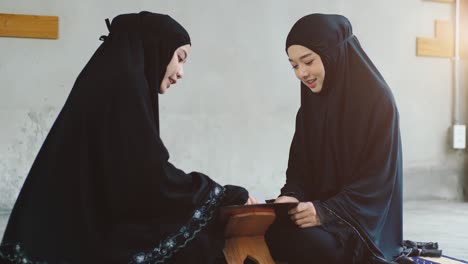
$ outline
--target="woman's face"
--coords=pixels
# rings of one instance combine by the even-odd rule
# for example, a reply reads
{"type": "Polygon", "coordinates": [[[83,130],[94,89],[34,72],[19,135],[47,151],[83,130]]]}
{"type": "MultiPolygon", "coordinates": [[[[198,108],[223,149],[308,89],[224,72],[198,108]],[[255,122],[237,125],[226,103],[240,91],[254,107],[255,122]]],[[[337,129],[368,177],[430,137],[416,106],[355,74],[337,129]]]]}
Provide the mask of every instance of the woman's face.
{"type": "Polygon", "coordinates": [[[287,50],[289,60],[294,70],[296,77],[306,85],[311,91],[315,93],[319,93],[322,89],[325,76],[325,71],[324,66],[319,55],[306,47],[299,45],[291,45],[287,50]]]}
{"type": "Polygon", "coordinates": [[[189,43],[176,49],[168,65],[167,66],[165,74],[160,86],[159,93],[164,94],[170,86],[176,83],[178,79],[182,78],[184,73],[183,70],[183,66],[186,61],[191,47],[189,43]]]}

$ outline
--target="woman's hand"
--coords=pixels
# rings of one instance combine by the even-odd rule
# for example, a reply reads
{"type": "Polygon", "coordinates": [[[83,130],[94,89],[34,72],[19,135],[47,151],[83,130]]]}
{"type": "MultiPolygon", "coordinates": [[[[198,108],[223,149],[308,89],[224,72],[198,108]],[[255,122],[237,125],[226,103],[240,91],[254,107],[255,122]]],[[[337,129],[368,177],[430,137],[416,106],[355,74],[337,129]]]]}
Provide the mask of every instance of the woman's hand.
{"type": "Polygon", "coordinates": [[[275,203],[298,203],[299,201],[299,200],[293,197],[289,196],[281,196],[277,198],[274,202],[275,203]]]}
{"type": "Polygon", "coordinates": [[[321,225],[320,220],[317,214],[314,206],[312,202],[302,202],[298,204],[298,206],[292,209],[287,214],[291,215],[291,219],[295,224],[301,228],[313,227],[316,226],[321,225]]]}
{"type": "Polygon", "coordinates": [[[244,205],[248,205],[259,204],[259,202],[256,198],[249,196],[248,200],[247,201],[244,205]]]}

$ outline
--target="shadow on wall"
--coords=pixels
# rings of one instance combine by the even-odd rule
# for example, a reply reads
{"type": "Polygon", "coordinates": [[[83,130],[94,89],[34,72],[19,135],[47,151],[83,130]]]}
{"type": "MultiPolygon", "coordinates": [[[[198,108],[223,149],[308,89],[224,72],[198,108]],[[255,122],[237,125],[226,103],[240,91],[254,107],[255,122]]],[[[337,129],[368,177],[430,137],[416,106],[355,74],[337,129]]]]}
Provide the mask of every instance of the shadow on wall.
{"type": "Polygon", "coordinates": [[[7,147],[3,153],[0,153],[0,209],[10,209],[12,208],[29,170],[56,116],[57,111],[55,107],[46,107],[38,111],[30,110],[25,114],[24,122],[20,127],[15,141],[11,145],[7,147]]]}

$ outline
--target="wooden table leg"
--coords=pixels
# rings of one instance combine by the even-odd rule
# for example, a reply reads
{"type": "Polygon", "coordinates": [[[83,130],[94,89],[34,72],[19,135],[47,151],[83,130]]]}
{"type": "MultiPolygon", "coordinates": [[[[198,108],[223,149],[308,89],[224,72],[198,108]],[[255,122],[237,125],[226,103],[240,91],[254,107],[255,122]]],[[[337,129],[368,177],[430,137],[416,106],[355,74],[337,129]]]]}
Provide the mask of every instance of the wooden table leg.
{"type": "Polygon", "coordinates": [[[243,264],[246,259],[249,258],[253,260],[259,264],[275,264],[275,263],[271,256],[263,236],[253,236],[251,237],[237,237],[231,238],[227,240],[225,245],[224,252],[225,257],[228,264],[243,264]]]}

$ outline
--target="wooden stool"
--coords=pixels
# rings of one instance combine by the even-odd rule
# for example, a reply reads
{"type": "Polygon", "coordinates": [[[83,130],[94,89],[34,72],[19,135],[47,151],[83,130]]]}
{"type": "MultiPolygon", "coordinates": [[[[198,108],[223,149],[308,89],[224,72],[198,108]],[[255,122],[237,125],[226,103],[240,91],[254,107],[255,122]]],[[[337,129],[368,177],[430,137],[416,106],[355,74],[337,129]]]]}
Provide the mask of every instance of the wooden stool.
{"type": "Polygon", "coordinates": [[[246,259],[249,259],[258,264],[275,264],[275,263],[271,256],[265,241],[264,236],[265,232],[275,219],[275,213],[273,209],[266,208],[262,209],[257,209],[247,210],[238,214],[231,215],[228,220],[225,231],[226,244],[223,252],[228,264],[243,264],[246,259]]]}

